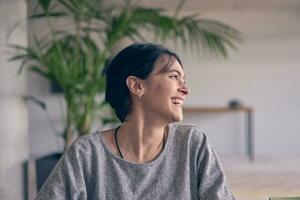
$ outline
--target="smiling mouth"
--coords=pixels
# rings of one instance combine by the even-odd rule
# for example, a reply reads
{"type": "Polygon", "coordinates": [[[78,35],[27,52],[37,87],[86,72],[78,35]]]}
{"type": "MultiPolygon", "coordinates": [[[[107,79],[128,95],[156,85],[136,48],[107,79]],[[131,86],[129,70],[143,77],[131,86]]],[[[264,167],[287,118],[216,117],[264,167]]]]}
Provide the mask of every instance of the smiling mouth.
{"type": "Polygon", "coordinates": [[[171,101],[176,107],[180,107],[180,109],[183,105],[183,100],[178,98],[172,98],[171,101]]]}

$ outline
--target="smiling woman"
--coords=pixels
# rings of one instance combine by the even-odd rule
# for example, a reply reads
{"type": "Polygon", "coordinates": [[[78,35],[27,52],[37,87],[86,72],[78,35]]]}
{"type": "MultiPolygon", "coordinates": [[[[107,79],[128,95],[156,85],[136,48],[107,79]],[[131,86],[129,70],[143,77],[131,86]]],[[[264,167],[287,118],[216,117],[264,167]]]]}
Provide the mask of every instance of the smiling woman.
{"type": "Polygon", "coordinates": [[[115,129],[92,133],[81,137],[72,144],[58,163],[39,193],[37,199],[170,199],[182,199],[233,200],[234,198],[228,186],[225,176],[218,158],[208,142],[205,134],[196,126],[172,124],[183,119],[182,106],[185,99],[189,93],[181,61],[175,53],[160,45],[150,43],[132,44],[121,51],[112,61],[106,71],[107,78],[106,99],[116,113],[122,124],[115,129]]]}
{"type": "Polygon", "coordinates": [[[154,69],[145,80],[142,80],[141,85],[141,90],[143,88],[145,101],[140,103],[142,108],[148,115],[153,114],[152,118],[160,119],[161,124],[166,124],[171,123],[175,121],[181,121],[183,117],[182,114],[182,107],[184,99],[188,95],[189,91],[186,85],[184,77],[184,73],[180,63],[176,58],[170,55],[164,54],[158,58],[154,65],[154,69]],[[163,117],[163,115],[168,115],[166,114],[170,114],[169,119],[167,116],[163,117]],[[157,117],[160,113],[162,116],[159,118],[157,117]]]}

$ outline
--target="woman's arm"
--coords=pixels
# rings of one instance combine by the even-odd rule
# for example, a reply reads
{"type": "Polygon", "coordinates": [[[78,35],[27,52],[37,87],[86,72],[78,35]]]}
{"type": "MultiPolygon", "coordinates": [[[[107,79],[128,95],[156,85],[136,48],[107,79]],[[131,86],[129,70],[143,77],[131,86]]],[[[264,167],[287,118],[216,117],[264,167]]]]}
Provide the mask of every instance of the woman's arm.
{"type": "Polygon", "coordinates": [[[205,134],[204,134],[203,142],[201,146],[201,153],[198,162],[199,163],[198,168],[199,195],[199,199],[212,200],[233,200],[235,199],[229,188],[225,175],[220,162],[215,152],[209,144],[207,138],[205,134]]]}
{"type": "Polygon", "coordinates": [[[84,150],[81,144],[80,138],[74,142],[64,154],[55,167],[43,185],[36,198],[36,200],[47,200],[52,199],[50,200],[71,199],[87,199],[86,186],[84,176],[84,150]]]}

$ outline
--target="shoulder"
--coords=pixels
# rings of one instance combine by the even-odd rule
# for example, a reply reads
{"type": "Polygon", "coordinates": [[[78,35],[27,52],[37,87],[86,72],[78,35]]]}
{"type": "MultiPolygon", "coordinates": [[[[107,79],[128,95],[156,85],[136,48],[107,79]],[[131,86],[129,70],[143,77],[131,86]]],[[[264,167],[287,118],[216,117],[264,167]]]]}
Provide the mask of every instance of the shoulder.
{"type": "Polygon", "coordinates": [[[177,147],[181,149],[185,149],[188,151],[192,152],[192,155],[196,155],[201,154],[206,151],[207,148],[209,148],[208,140],[206,135],[202,129],[198,127],[193,125],[173,124],[172,125],[174,135],[173,138],[174,138],[173,142],[177,147]]]}
{"type": "Polygon", "coordinates": [[[72,151],[81,152],[85,153],[85,154],[90,152],[94,150],[94,149],[99,147],[101,142],[100,139],[100,134],[102,134],[98,131],[97,131],[79,137],[71,144],[67,151],[72,151]]]}
{"type": "Polygon", "coordinates": [[[203,130],[197,126],[188,124],[179,124],[175,123],[171,125],[177,132],[192,134],[203,134],[203,130]]]}
{"type": "Polygon", "coordinates": [[[208,159],[212,154],[212,150],[206,135],[203,130],[199,127],[192,125],[190,125],[174,124],[172,127],[174,131],[173,138],[174,138],[173,143],[174,149],[178,149],[182,158],[186,157],[187,154],[191,163],[195,170],[197,171],[199,168],[200,163],[208,159]]]}
{"type": "Polygon", "coordinates": [[[76,144],[80,146],[81,145],[86,145],[96,143],[94,142],[99,142],[100,139],[99,136],[101,133],[98,131],[97,131],[87,134],[81,136],[77,138],[74,142],[76,144]]]}
{"type": "Polygon", "coordinates": [[[61,161],[62,165],[77,167],[79,169],[83,169],[91,171],[93,163],[97,162],[103,158],[104,152],[103,154],[104,150],[101,147],[101,142],[99,136],[100,132],[94,132],[79,137],[69,146],[62,157],[61,161]]]}
{"type": "Polygon", "coordinates": [[[190,140],[194,143],[199,143],[206,142],[207,138],[207,137],[203,130],[199,127],[194,125],[184,124],[172,124],[173,130],[174,128],[175,137],[181,137],[186,138],[190,140]]]}

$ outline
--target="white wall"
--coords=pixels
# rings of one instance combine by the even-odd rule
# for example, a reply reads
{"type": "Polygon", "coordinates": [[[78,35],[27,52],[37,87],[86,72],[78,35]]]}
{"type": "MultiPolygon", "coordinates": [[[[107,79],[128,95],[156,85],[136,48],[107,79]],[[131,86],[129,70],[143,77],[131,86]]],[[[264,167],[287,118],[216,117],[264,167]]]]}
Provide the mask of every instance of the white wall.
{"type": "MultiPolygon", "coordinates": [[[[63,142],[62,138],[56,135],[56,132],[62,131],[63,129],[65,105],[63,98],[61,94],[54,94],[50,91],[50,87],[49,83],[45,78],[38,75],[34,73],[29,72],[26,76],[28,88],[27,90],[27,94],[33,96],[46,103],[48,113],[43,110],[33,102],[28,102],[29,124],[28,122],[29,130],[29,135],[30,157],[35,158],[49,154],[55,152],[61,152],[63,149],[63,142]]],[[[36,20],[28,24],[28,39],[29,45],[32,45],[34,40],[33,33],[36,37],[41,38],[48,34],[48,28],[47,24],[45,20],[36,20]]],[[[27,0],[28,8],[28,15],[32,14],[35,8],[37,1],[33,0],[27,0]]],[[[52,21],[55,26],[60,25],[69,28],[69,24],[64,21],[58,23],[52,21]]]]}
{"type": "MultiPolygon", "coordinates": [[[[300,128],[299,122],[300,112],[300,77],[300,55],[300,28],[299,24],[300,6],[299,1],[290,0],[286,1],[242,1],[232,0],[225,3],[221,0],[215,1],[207,1],[187,0],[184,12],[200,11],[203,16],[223,21],[242,31],[244,35],[244,41],[239,46],[238,52],[231,52],[228,60],[204,58],[186,51],[177,50],[182,58],[187,76],[187,80],[192,92],[186,103],[187,106],[226,106],[228,100],[234,97],[242,100],[245,105],[253,107],[254,113],[255,154],[259,156],[278,157],[287,156],[298,156],[300,152],[300,136],[299,132],[300,128]]],[[[196,124],[204,129],[219,154],[238,156],[244,154],[244,119],[243,114],[207,114],[202,116],[196,115],[186,115],[185,122],[196,124]]],[[[30,133],[31,155],[37,156],[57,150],[56,143],[44,113],[33,106],[29,106],[30,122],[29,126],[30,133]]],[[[61,121],[59,105],[57,98],[49,93],[46,82],[37,77],[30,75],[28,86],[30,92],[39,95],[44,100],[48,102],[57,127],[61,127],[61,121]]],[[[166,5],[162,5],[162,1],[144,0],[145,4],[150,6],[164,6],[169,9],[174,9],[173,3],[168,0],[163,1],[166,5]]]]}
{"type": "MultiPolygon", "coordinates": [[[[7,60],[12,56],[11,49],[7,48],[7,39],[10,32],[15,24],[22,19],[26,18],[27,10],[26,2],[21,0],[1,0],[0,4],[0,83],[0,133],[1,137],[0,142],[0,199],[20,200],[24,198],[23,166],[23,162],[28,158],[28,140],[27,129],[28,122],[27,107],[21,96],[21,95],[25,93],[25,80],[24,75],[18,76],[17,73],[20,63],[21,62],[8,62],[7,60]]],[[[17,44],[25,46],[27,45],[27,28],[26,24],[18,27],[9,39],[9,43],[17,44]]]]}
{"type": "MultiPolygon", "coordinates": [[[[188,82],[192,91],[186,105],[201,106],[209,105],[226,106],[230,98],[237,98],[243,101],[245,105],[253,107],[254,113],[255,155],[260,156],[280,157],[287,156],[298,156],[300,152],[300,136],[299,132],[300,128],[300,77],[300,29],[298,20],[300,16],[299,10],[289,9],[257,10],[215,10],[207,11],[205,16],[214,18],[229,23],[244,33],[244,41],[240,46],[238,52],[232,52],[228,61],[212,60],[207,59],[203,60],[196,58],[187,53],[183,53],[186,73],[188,77],[188,82]]],[[[244,120],[242,114],[212,114],[195,117],[187,115],[186,122],[197,124],[205,129],[215,147],[220,154],[231,155],[240,155],[244,149],[244,141],[243,137],[244,131],[244,120]]]]}

